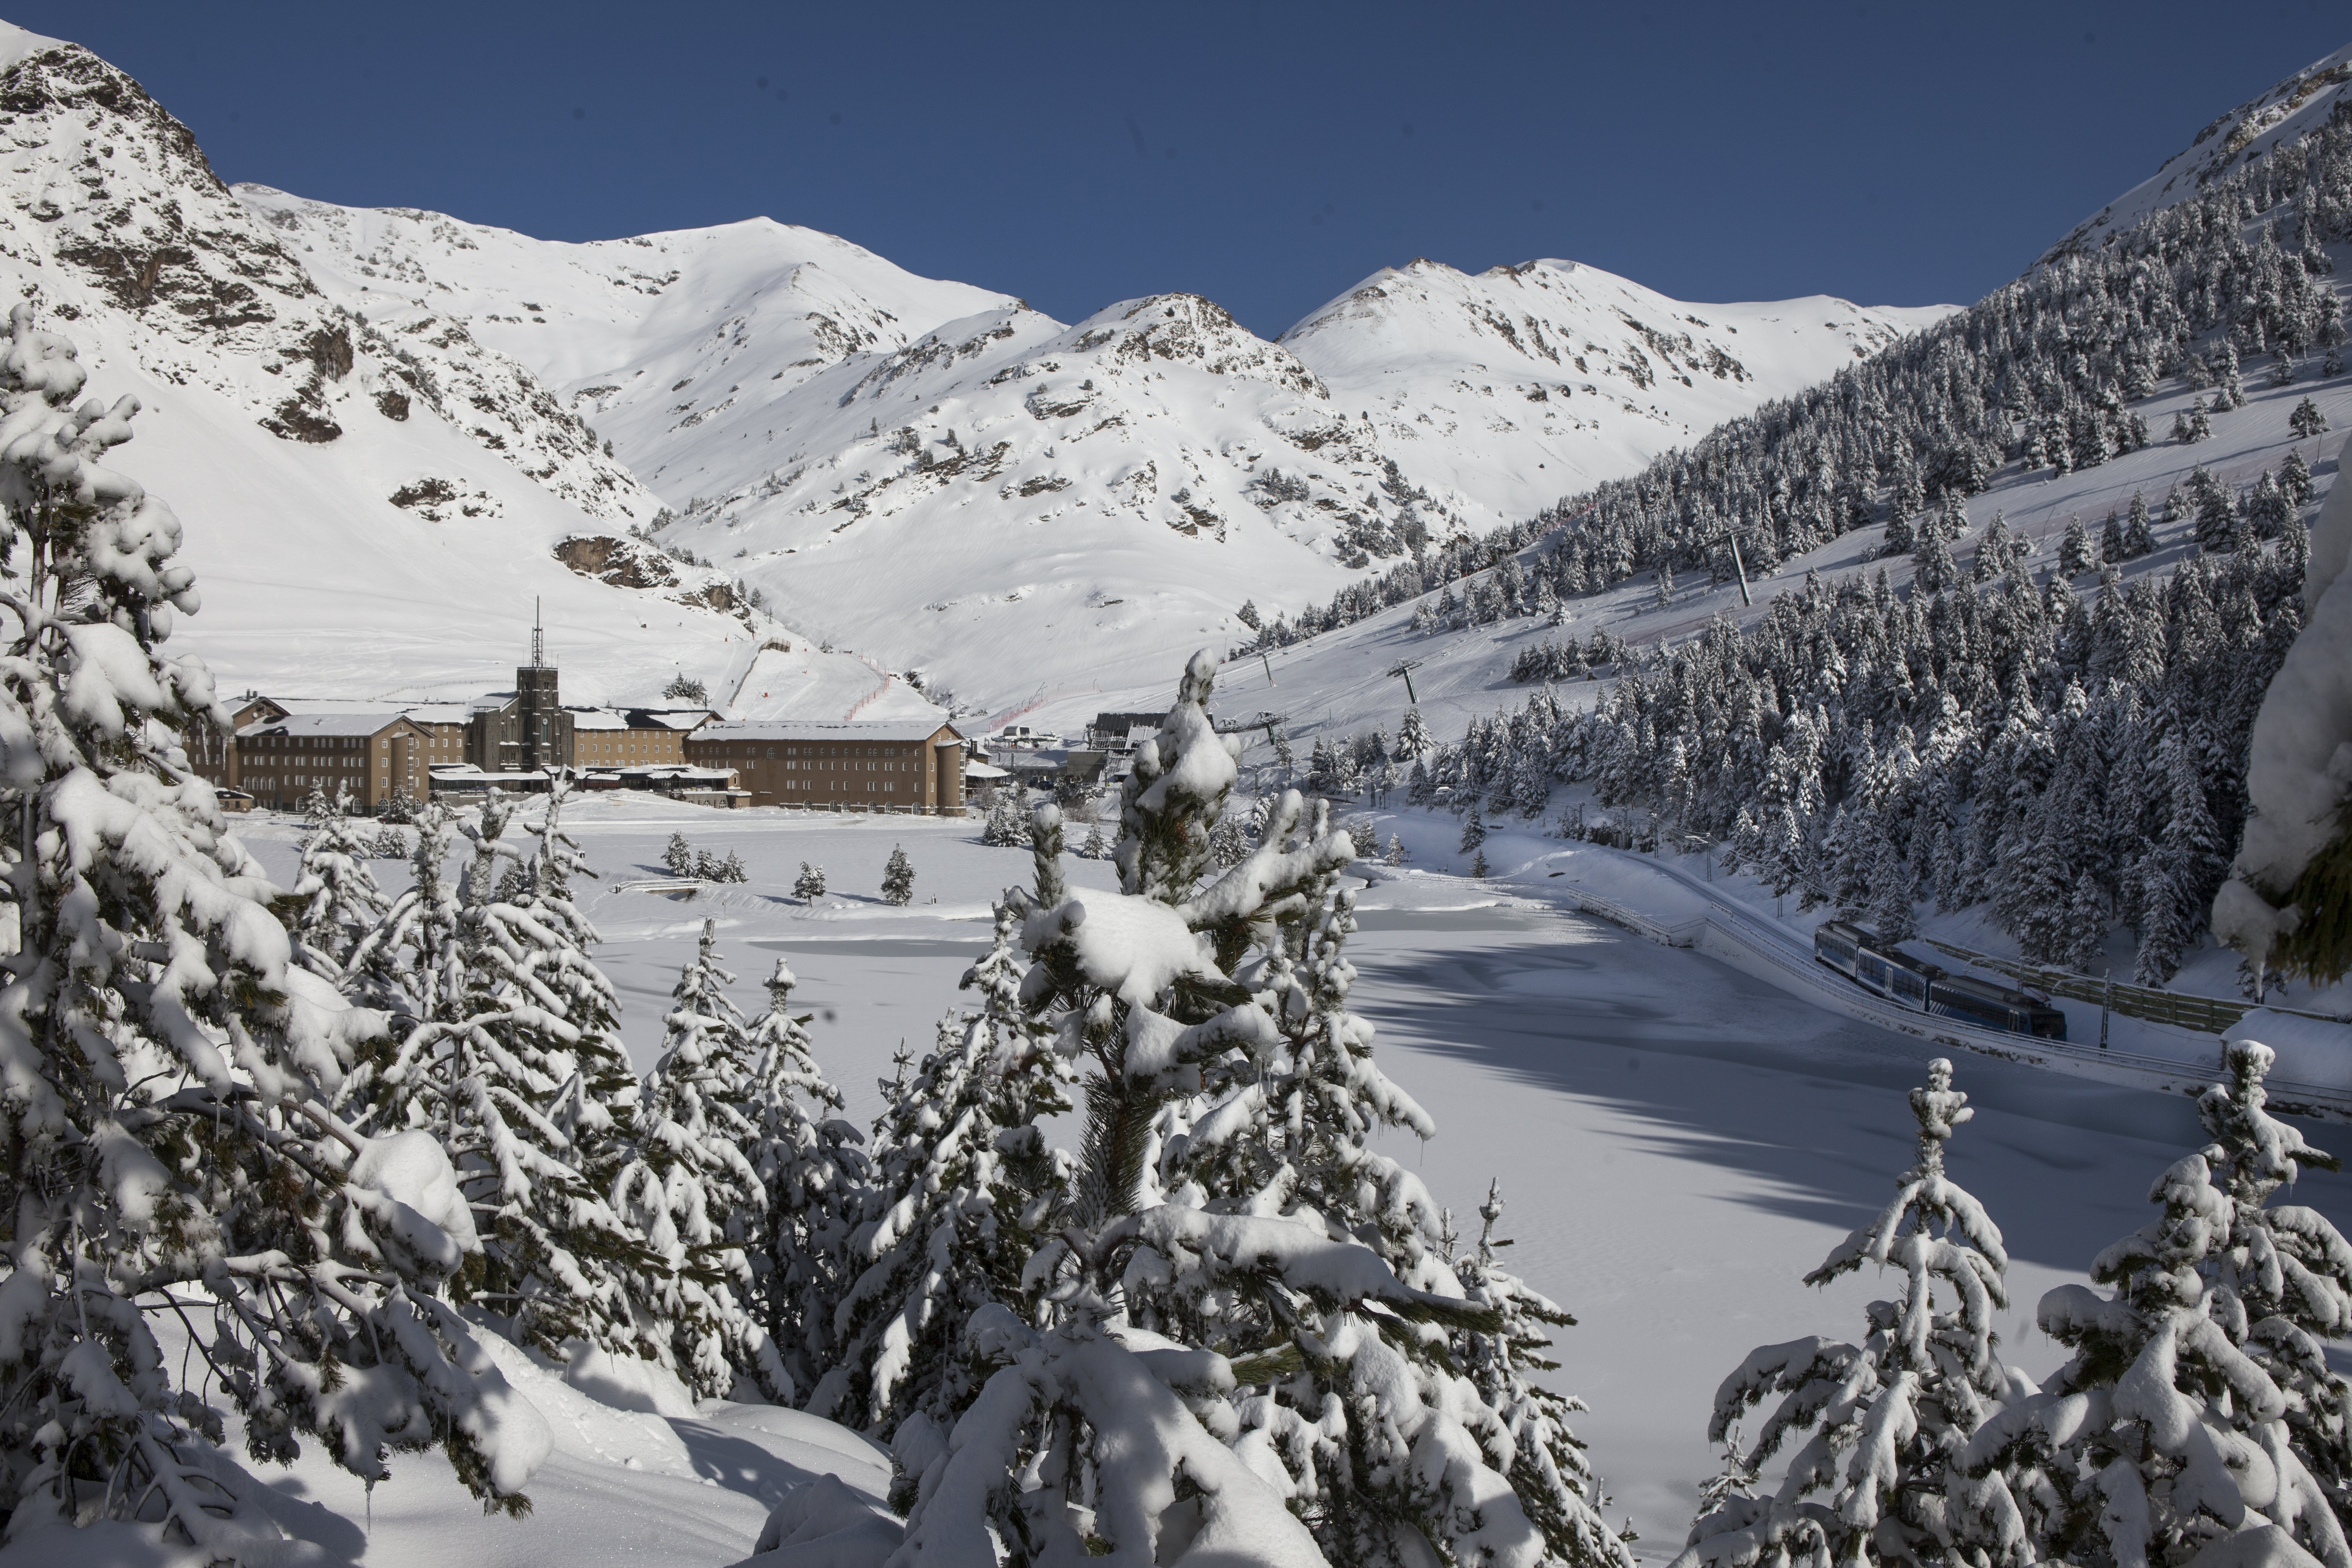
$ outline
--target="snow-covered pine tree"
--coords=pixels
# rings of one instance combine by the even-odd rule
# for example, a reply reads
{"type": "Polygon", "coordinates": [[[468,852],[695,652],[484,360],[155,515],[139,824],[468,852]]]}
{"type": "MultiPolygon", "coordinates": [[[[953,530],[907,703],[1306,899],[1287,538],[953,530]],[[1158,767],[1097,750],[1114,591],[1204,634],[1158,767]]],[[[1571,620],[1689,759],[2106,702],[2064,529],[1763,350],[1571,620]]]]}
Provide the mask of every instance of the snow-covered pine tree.
{"type": "Polygon", "coordinates": [[[1383,864],[1390,867],[1402,867],[1407,863],[1408,856],[1400,836],[1391,833],[1383,858],[1383,864]]]}
{"type": "Polygon", "coordinates": [[[1416,704],[1408,706],[1399,722],[1396,736],[1391,746],[1391,756],[1400,763],[1416,760],[1433,750],[1433,743],[1425,721],[1416,704]]]}
{"type": "Polygon", "coordinates": [[[1462,1369],[1479,1360],[1466,1336],[1528,1330],[1530,1318],[1468,1295],[1443,1256],[1441,1215],[1412,1173],[1367,1145],[1381,1125],[1428,1131],[1427,1119],[1370,1061],[1370,1028],[1346,1009],[1351,904],[1336,881],[1356,853],[1323,806],[1286,793],[1248,859],[1211,877],[1203,846],[1235,777],[1234,751],[1205,714],[1214,664],[1203,654],[1187,667],[1176,704],[1122,788],[1121,891],[1068,896],[1039,836],[1040,888],[1021,933],[1033,960],[1019,1002],[1087,1071],[1087,1127],[1067,1217],[1024,1270],[1041,1313],[1025,1323],[1000,1303],[973,1315],[963,1341],[992,1373],[919,1480],[909,1541],[979,1542],[991,1526],[1029,1556],[1079,1550],[1068,1509],[1097,1499],[1093,1529],[1114,1554],[1174,1558],[1183,1538],[1160,1533],[1181,1473],[1198,1491],[1181,1528],[1247,1559],[1360,1564],[1623,1563],[1622,1546],[1598,1521],[1598,1495],[1573,1475],[1524,1500],[1511,1486],[1546,1440],[1537,1424],[1513,1428],[1462,1369]],[[1269,1497],[1264,1478],[1277,1476],[1314,1537],[1244,1542],[1231,1533],[1269,1497]],[[1232,1473],[1200,1446],[1211,1431],[1236,1435],[1251,1462],[1232,1473]]]}
{"type": "Polygon", "coordinates": [[[886,863],[881,884],[881,899],[884,903],[895,906],[905,906],[912,901],[915,874],[911,863],[901,846],[896,846],[886,863]]]}
{"type": "Polygon", "coordinates": [[[2061,578],[2072,579],[2089,573],[2095,568],[2090,537],[2078,514],[2070,518],[2063,535],[2058,556],[2058,572],[2061,578]]]}
{"type": "Polygon", "coordinates": [[[1881,828],[1870,879],[1875,891],[1870,913],[1877,934],[1884,942],[1897,943],[1909,941],[1917,935],[1916,890],[1906,859],[1894,837],[1881,828]]]}
{"type": "Polygon", "coordinates": [[[1913,552],[1915,587],[1920,593],[1934,593],[1958,583],[1958,571],[1946,533],[1940,525],[1922,527],[1913,552]]]}
{"type": "Polygon", "coordinates": [[[2133,881],[2141,931],[2133,977],[2137,984],[2159,987],[2172,977],[2226,868],[2201,780],[2186,740],[2176,733],[2159,743],[2159,760],[2167,799],[2165,826],[2158,839],[2135,868],[2133,881]]]}
{"type": "Polygon", "coordinates": [[[418,900],[397,900],[386,928],[412,950],[400,969],[419,988],[410,1000],[417,1023],[368,1087],[367,1126],[430,1129],[446,1147],[467,1200],[483,1217],[483,1258],[454,1282],[455,1294],[499,1314],[517,1336],[558,1357],[573,1338],[597,1348],[668,1363],[668,1328],[652,1304],[664,1289],[665,1261],[609,1201],[635,1131],[640,1091],[617,1034],[618,998],[585,951],[595,935],[570,901],[570,879],[580,870],[577,847],[560,831],[560,795],[551,795],[525,903],[501,902],[495,895],[504,868],[522,857],[505,837],[513,802],[493,791],[475,819],[457,826],[472,851],[454,889],[428,859],[449,847],[449,827],[428,819],[420,834],[418,900]]]}
{"type": "Polygon", "coordinates": [[[1513,1439],[1513,1455],[1505,1468],[1513,1491],[1559,1563],[1612,1563],[1620,1560],[1622,1545],[1608,1537],[1598,1509],[1606,1500],[1585,1447],[1570,1428],[1569,1416],[1586,1408],[1582,1402],[1534,1379],[1559,1368],[1550,1355],[1554,1330],[1576,1323],[1572,1316],[1502,1267],[1496,1252],[1512,1242],[1496,1234],[1504,1208],[1499,1181],[1493,1181],[1479,1211],[1482,1226],[1475,1250],[1452,1266],[1469,1300],[1494,1310],[1493,1326],[1464,1330],[1455,1349],[1456,1363],[1513,1439]]]}
{"type": "Polygon", "coordinates": [[[2098,564],[2110,567],[2119,565],[2127,558],[2120,515],[2111,507],[2103,523],[2098,544],[2098,564]]]}
{"type": "Polygon", "coordinates": [[[2246,400],[2242,383],[2242,368],[2236,343],[2225,335],[2209,356],[2217,390],[2212,407],[2217,412],[2228,412],[2242,407],[2246,400]]]}
{"type": "Polygon", "coordinates": [[[350,798],[347,787],[325,811],[313,815],[302,847],[291,897],[297,906],[290,929],[297,941],[299,960],[326,979],[339,982],[357,943],[382,921],[389,906],[369,867],[370,847],[349,812],[350,798]]]}
{"type": "Polygon", "coordinates": [[[692,878],[696,873],[697,863],[694,850],[681,831],[674,831],[665,847],[662,858],[665,868],[674,875],[682,878],[692,878]]]}
{"type": "Polygon", "coordinates": [[[747,1247],[766,1234],[765,1189],[743,1149],[756,1132],[751,1079],[752,1048],[744,1018],[725,992],[735,977],[719,964],[715,921],[706,919],[695,954],[683,967],[673,991],[662,1051],[647,1081],[635,1152],[614,1182],[614,1203],[666,1265],[649,1282],[668,1328],[670,1354],[682,1380],[699,1396],[724,1396],[747,1376],[771,1399],[788,1398],[793,1383],[751,1301],[755,1278],[747,1247]]]}
{"type": "Polygon", "coordinates": [[[1785,1563],[1811,1556],[1815,1563],[2018,1562],[2019,1508],[2000,1479],[1964,1478],[1952,1468],[1952,1456],[1977,1432],[1990,1408],[2032,1389],[1996,1358],[1992,1312],[2006,1306],[2006,1255],[2000,1232],[1976,1199],[1944,1173],[1944,1143],[1973,1112],[1952,1085],[1948,1060],[1930,1061],[1927,1084],[1909,1092],[1919,1151],[1886,1209],[1836,1247],[1805,1282],[1822,1285],[1869,1265],[1896,1271],[1898,1298],[1869,1303],[1860,1343],[1812,1337],[1757,1348],[1717,1390],[1708,1440],[1725,1444],[1746,1412],[1776,1394],[1782,1397],[1735,1468],[1752,1478],[1783,1444],[1817,1427],[1790,1458],[1783,1485],[1769,1499],[1738,1489],[1721,1492],[1696,1521],[1675,1568],[1785,1563]],[[1826,1490],[1827,1505],[1805,1500],[1826,1490]]]}
{"type": "Polygon", "coordinates": [[[821,868],[814,867],[809,862],[803,860],[793,887],[793,895],[806,904],[813,904],[815,900],[823,897],[826,890],[825,874],[821,868]]]}
{"type": "Polygon", "coordinates": [[[1035,1321],[1042,1305],[1025,1267],[1066,1205],[1066,1163],[1046,1146],[1038,1121],[1069,1109],[1064,1067],[1048,1035],[1030,1022],[1019,1001],[1017,952],[1024,900],[999,902],[992,949],[963,978],[983,1006],[942,1018],[933,1050],[894,1085],[874,1133],[869,1214],[848,1243],[852,1279],[833,1310],[833,1360],[805,1403],[807,1410],[862,1427],[890,1445],[908,1482],[942,1458],[948,1430],[978,1395],[983,1375],[967,1361],[966,1329],[984,1308],[1010,1308],[1019,1321],[1035,1321]]]}
{"type": "Polygon", "coordinates": [[[2127,508],[2124,536],[2125,558],[2137,559],[2151,552],[2155,549],[2149,509],[2141,491],[2135,490],[2127,508]]]}
{"type": "Polygon", "coordinates": [[[809,1019],[792,1011],[791,992],[798,981],[781,958],[766,982],[769,1007],[749,1028],[750,1064],[743,1098],[751,1126],[738,1142],[763,1192],[758,1233],[743,1240],[751,1265],[754,1307],[790,1381],[763,1392],[780,1403],[798,1404],[835,1361],[833,1313],[848,1283],[850,1236],[866,1215],[870,1169],[861,1132],[840,1116],[844,1098],[819,1069],[805,1026],[809,1019]]]}
{"type": "Polygon", "coordinates": [[[2294,506],[2271,472],[2265,468],[2245,502],[2245,521],[2254,539],[2267,541],[2282,537],[2294,518],[2294,506]]]}
{"type": "Polygon", "coordinates": [[[2328,422],[2313,399],[2307,396],[2300,401],[2290,416],[2290,428],[2296,440],[2315,439],[2328,429],[2328,422]]]}
{"type": "Polygon", "coordinates": [[[2290,448],[2281,463],[2278,483],[2293,506],[2298,509],[2309,503],[2314,489],[2310,468],[2298,448],[2290,448]]]}
{"type": "Polygon", "coordinates": [[[131,435],[136,400],[71,406],[86,378],[68,341],[34,329],[31,307],[16,305],[0,369],[0,810],[6,947],[0,972],[0,1187],[10,1216],[0,1300],[0,1510],[27,1560],[75,1561],[74,1525],[140,1519],[205,1560],[273,1558],[291,1551],[223,1443],[221,1414],[198,1390],[183,1388],[149,1319],[164,1316],[247,1426],[254,1456],[288,1460],[308,1434],[363,1480],[383,1477],[387,1451],[441,1446],[485,1504],[514,1513],[550,1436],[441,1296],[442,1282],[468,1261],[473,1226],[431,1139],[361,1137],[329,1109],[356,1046],[386,1027],[297,965],[259,866],[226,830],[212,785],[186,770],[177,737],[188,725],[226,723],[203,663],[159,648],[197,598],[170,508],[100,460],[131,435]],[[215,1311],[185,1310],[196,1292],[213,1298],[215,1311]]]}
{"type": "Polygon", "coordinates": [[[1022,792],[1013,788],[1001,788],[992,792],[987,808],[981,842],[993,847],[1017,847],[1026,845],[1027,822],[1022,805],[1022,792]]]}
{"type": "Polygon", "coordinates": [[[1482,807],[1474,800],[1465,819],[1457,848],[1458,853],[1467,855],[1479,852],[1486,839],[1487,831],[1483,820],[1482,807]]]}
{"type": "Polygon", "coordinates": [[[2266,1202],[2304,1166],[2337,1164],[2265,1111],[2269,1047],[2242,1040],[2224,1047],[2228,1080],[2207,1090],[2199,1108],[2210,1143],[2167,1169],[2148,1195],[2163,1214],[2099,1254],[2090,1273],[2110,1294],[2070,1283],[2046,1293],[2038,1309],[2039,1326],[2075,1353],[2037,1390],[2021,1390],[1953,1454],[1953,1468],[1988,1488],[1999,1483],[2021,1510],[2004,1553],[2011,1560],[2116,1568],[2199,1559],[2279,1567],[2352,1562],[2340,1516],[2347,1502],[2345,1417],[2350,1387],[2326,1366],[2323,1350],[2352,1323],[2352,1247],[2316,1210],[2266,1202]]]}

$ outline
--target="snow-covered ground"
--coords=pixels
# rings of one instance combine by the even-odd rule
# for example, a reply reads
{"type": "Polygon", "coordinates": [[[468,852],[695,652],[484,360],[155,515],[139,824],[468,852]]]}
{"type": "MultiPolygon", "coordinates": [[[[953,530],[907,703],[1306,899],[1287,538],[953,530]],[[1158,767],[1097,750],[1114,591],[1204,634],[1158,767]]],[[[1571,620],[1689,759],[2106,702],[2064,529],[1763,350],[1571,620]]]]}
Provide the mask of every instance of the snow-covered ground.
{"type": "MultiPolygon", "coordinates": [[[[1361,898],[1356,1004],[1377,1026],[1386,1069],[1436,1116],[1438,1137],[1404,1155],[1459,1214],[1473,1210],[1491,1175],[1504,1182],[1515,1265],[1580,1318],[1562,1337],[1560,1382],[1593,1406],[1578,1423],[1647,1557],[1671,1556],[1716,1458],[1703,1439],[1713,1388],[1751,1346],[1814,1332],[1849,1333],[1881,1282],[1864,1276],[1816,1293],[1800,1279],[1885,1192],[1912,1152],[1904,1098],[1934,1047],[1819,1007],[1711,959],[1565,911],[1545,877],[1479,884],[1453,876],[1456,825],[1444,816],[1399,812],[1380,821],[1412,854],[1402,875],[1381,870],[1361,898]]],[[[861,1120],[872,1116],[897,1048],[922,1051],[985,937],[989,897],[1028,874],[1026,853],[979,845],[977,821],[709,811],[609,795],[581,804],[567,818],[602,877],[589,901],[627,1008],[624,1030],[640,1068],[650,1066],[669,986],[705,917],[715,919],[744,1005],[780,954],[800,976],[820,1057],[861,1120]],[[623,886],[660,879],[659,850],[671,833],[746,860],[750,882],[686,897],[623,886]],[[894,910],[877,900],[883,860],[902,842],[917,869],[915,904],[894,910]],[[824,867],[833,890],[812,910],[785,893],[803,859],[824,867]]],[[[1983,1111],[1952,1144],[1952,1171],[1990,1205],[2015,1258],[2000,1331],[2012,1361],[2044,1373],[2060,1354],[2032,1325],[2038,1297],[2147,1217],[2147,1184],[2200,1135],[2187,1100],[1960,1055],[1957,1080],[1983,1111]]],[[[546,1521],[569,1520],[557,1557],[579,1568],[624,1562],[727,1563],[758,1521],[752,1478],[781,1474],[751,1445],[704,1503],[590,1455],[567,1454],[540,1491],[546,1521]],[[672,1508],[696,1516],[664,1537],[672,1508]]],[[[532,1529],[474,1519],[457,1493],[414,1462],[379,1496],[369,1563],[424,1563],[462,1526],[468,1551],[503,1552],[532,1529]]],[[[291,1493],[356,1519],[364,1507],[354,1483],[306,1468],[291,1493]]],[[[273,869],[290,869],[299,825],[257,816],[240,830],[273,869]]],[[[1561,843],[1503,826],[1486,845],[1498,871],[1563,849],[1561,843]]],[[[2352,1225],[2352,1184],[2314,1174],[2295,1196],[2352,1225]]],[[[1108,865],[1072,859],[1075,887],[1109,886],[1108,865]]],[[[2316,1142],[2352,1148],[2352,1132],[2321,1125],[2316,1142]]]]}

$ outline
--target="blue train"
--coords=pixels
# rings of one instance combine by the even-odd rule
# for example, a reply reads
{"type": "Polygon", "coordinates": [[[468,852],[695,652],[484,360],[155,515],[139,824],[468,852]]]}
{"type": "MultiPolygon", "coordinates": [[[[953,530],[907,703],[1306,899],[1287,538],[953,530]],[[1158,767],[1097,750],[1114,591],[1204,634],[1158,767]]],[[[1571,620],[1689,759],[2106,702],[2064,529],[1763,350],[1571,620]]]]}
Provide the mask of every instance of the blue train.
{"type": "Polygon", "coordinates": [[[1907,1009],[1983,1028],[2063,1041],[2067,1029],[2063,1012],[2024,994],[1947,972],[1907,955],[1866,930],[1846,921],[1832,921],[1815,929],[1814,943],[1817,961],[1850,977],[1860,985],[1907,1009]]]}

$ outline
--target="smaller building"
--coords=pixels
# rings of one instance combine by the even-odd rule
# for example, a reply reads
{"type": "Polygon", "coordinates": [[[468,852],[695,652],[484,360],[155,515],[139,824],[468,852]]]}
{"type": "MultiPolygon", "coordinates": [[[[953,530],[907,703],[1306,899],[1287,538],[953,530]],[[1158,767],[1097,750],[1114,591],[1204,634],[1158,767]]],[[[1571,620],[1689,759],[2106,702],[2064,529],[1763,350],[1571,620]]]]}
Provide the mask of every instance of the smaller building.
{"type": "Polygon", "coordinates": [[[467,755],[467,737],[471,710],[466,703],[415,705],[400,710],[426,731],[429,766],[456,765],[465,762],[467,755]]]}
{"type": "Polygon", "coordinates": [[[236,737],[244,729],[268,720],[283,717],[290,710],[285,705],[250,691],[228,704],[232,727],[225,732],[200,719],[183,732],[183,746],[193,773],[215,785],[217,790],[229,791],[239,788],[240,759],[236,737]]]}
{"type": "Polygon", "coordinates": [[[315,788],[332,799],[347,786],[354,808],[373,816],[397,794],[417,801],[425,798],[431,786],[426,751],[430,737],[425,728],[400,712],[378,710],[335,713],[285,714],[247,726],[236,735],[237,787],[250,795],[256,804],[276,809],[299,809],[315,788]]]}
{"type": "Polygon", "coordinates": [[[1097,714],[1087,729],[1087,740],[1094,747],[1115,752],[1127,752],[1141,741],[1156,735],[1165,718],[1164,713],[1105,711],[1097,714]]]}
{"type": "Polygon", "coordinates": [[[686,762],[685,738],[714,717],[708,709],[572,708],[573,764],[583,770],[679,765],[686,762]]]}
{"type": "Polygon", "coordinates": [[[695,765],[733,770],[755,805],[789,805],[955,816],[963,814],[964,738],[950,725],[924,718],[906,721],[765,721],[709,723],[686,738],[686,755],[695,765]]]}

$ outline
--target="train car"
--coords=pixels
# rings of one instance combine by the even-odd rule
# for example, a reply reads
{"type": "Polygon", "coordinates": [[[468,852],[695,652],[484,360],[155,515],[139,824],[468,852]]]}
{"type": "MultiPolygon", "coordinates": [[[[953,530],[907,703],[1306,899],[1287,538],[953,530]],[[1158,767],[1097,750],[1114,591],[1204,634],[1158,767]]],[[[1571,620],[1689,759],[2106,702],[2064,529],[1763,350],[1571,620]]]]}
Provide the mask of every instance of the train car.
{"type": "Polygon", "coordinates": [[[1867,932],[1847,921],[1829,921],[1817,927],[1814,935],[1815,954],[1817,961],[1853,978],[1856,978],[1860,948],[1872,939],[1867,932]]]}
{"type": "Polygon", "coordinates": [[[1911,957],[1866,929],[1843,921],[1831,921],[1816,928],[1814,941],[1816,961],[1848,976],[1859,985],[1906,1009],[1984,1028],[2063,1040],[2066,1024],[2063,1012],[2023,994],[1970,978],[1948,974],[1938,966],[1911,957]]]}
{"type": "Polygon", "coordinates": [[[2065,1039],[2066,1023],[2063,1012],[2021,993],[1966,976],[1940,975],[1929,989],[1927,1012],[1980,1027],[2058,1040],[2065,1039]]]}

